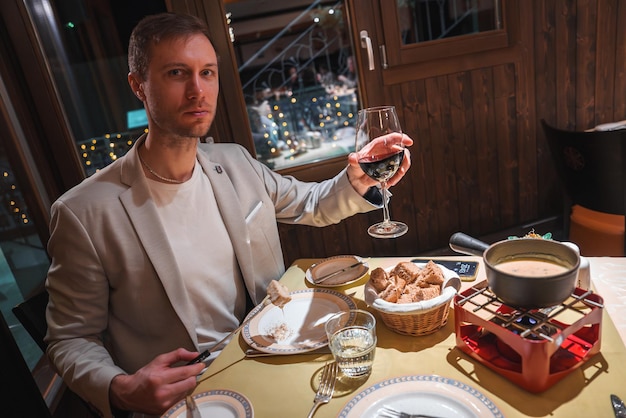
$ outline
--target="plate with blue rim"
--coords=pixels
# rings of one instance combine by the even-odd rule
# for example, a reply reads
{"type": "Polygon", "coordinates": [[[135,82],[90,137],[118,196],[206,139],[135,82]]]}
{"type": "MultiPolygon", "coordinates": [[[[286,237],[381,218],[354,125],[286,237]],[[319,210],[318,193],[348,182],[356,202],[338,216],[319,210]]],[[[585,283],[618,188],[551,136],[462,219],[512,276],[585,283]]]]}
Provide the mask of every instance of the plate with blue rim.
{"type": "Polygon", "coordinates": [[[327,320],[337,312],[356,309],[356,305],[351,297],[331,289],[323,288],[290,291],[291,300],[282,309],[272,304],[258,306],[249,313],[248,317],[252,316],[251,320],[247,322],[242,331],[242,335],[247,344],[258,351],[280,355],[287,355],[304,353],[316,350],[327,345],[328,341],[324,326],[327,320]]]}
{"type": "Polygon", "coordinates": [[[435,375],[409,375],[389,379],[379,382],[361,391],[348,401],[337,417],[344,418],[374,418],[380,416],[384,406],[395,410],[410,414],[448,418],[454,417],[475,418],[504,418],[496,404],[478,390],[462,382],[453,379],[435,375]]]}
{"type": "MultiPolygon", "coordinates": [[[[231,390],[216,389],[192,395],[202,416],[206,417],[233,418],[253,418],[254,416],[252,405],[246,396],[231,390]]],[[[185,418],[187,417],[185,400],[182,400],[165,413],[161,418],[185,418]]]]}

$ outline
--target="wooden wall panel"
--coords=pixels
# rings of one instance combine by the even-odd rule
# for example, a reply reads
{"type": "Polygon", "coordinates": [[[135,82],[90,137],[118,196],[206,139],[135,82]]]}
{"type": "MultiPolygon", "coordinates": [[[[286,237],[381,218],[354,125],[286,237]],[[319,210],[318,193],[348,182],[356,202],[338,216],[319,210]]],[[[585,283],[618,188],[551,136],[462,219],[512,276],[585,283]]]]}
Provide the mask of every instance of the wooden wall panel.
{"type": "Polygon", "coordinates": [[[495,112],[493,99],[492,69],[486,68],[471,72],[474,118],[475,122],[474,133],[476,140],[476,148],[472,153],[478,161],[477,192],[476,198],[479,200],[480,216],[477,223],[478,231],[487,230],[493,230],[499,228],[500,222],[498,215],[498,170],[497,139],[495,135],[495,112]]]}
{"type": "Polygon", "coordinates": [[[533,2],[524,1],[517,3],[516,11],[519,17],[515,22],[517,27],[514,32],[517,36],[517,50],[519,54],[515,60],[515,86],[516,107],[515,111],[516,133],[518,146],[519,182],[520,189],[517,198],[518,215],[516,224],[528,220],[532,220],[542,216],[551,209],[540,206],[537,166],[537,144],[536,127],[538,123],[536,116],[536,102],[534,58],[531,47],[534,43],[533,32],[533,25],[528,23],[533,22],[533,2]]]}
{"type": "MultiPolygon", "coordinates": [[[[550,40],[550,48],[546,52],[549,56],[548,62],[555,70],[556,89],[558,85],[558,91],[539,92],[537,104],[546,104],[545,112],[540,114],[545,119],[564,129],[575,129],[576,111],[576,81],[577,69],[576,64],[577,56],[576,52],[578,45],[576,28],[578,10],[576,1],[568,0],[557,0],[555,10],[550,14],[551,19],[549,23],[551,27],[550,40]]],[[[537,68],[536,74],[541,75],[541,68],[537,68]]],[[[540,52],[535,50],[536,54],[540,52]]]]}
{"type": "Polygon", "coordinates": [[[419,80],[407,83],[406,88],[402,89],[396,88],[392,90],[399,93],[404,106],[398,108],[404,121],[403,128],[406,132],[412,132],[415,143],[410,149],[412,165],[411,174],[408,178],[408,189],[398,189],[405,184],[394,187],[394,208],[397,200],[401,200],[402,207],[411,209],[412,218],[407,221],[410,237],[415,241],[425,246],[434,245],[429,239],[433,234],[430,228],[434,223],[432,218],[435,213],[430,206],[431,198],[434,191],[432,182],[425,181],[434,169],[432,159],[426,158],[432,153],[428,127],[428,114],[426,110],[426,87],[423,81],[419,80]]]}
{"type": "Polygon", "coordinates": [[[517,108],[515,86],[515,65],[507,64],[493,68],[494,85],[495,139],[497,154],[497,178],[498,190],[498,201],[496,205],[499,211],[498,217],[502,225],[511,225],[516,223],[519,218],[519,204],[524,201],[521,184],[533,181],[535,177],[523,178],[520,172],[520,166],[524,166],[525,162],[520,159],[520,154],[531,145],[519,140],[517,133],[517,108]]]}
{"type": "Polygon", "coordinates": [[[615,59],[615,80],[613,88],[615,93],[614,98],[614,117],[620,118],[626,116],[626,70],[624,64],[626,61],[626,30],[623,29],[626,24],[626,2],[622,1],[618,1],[618,5],[616,13],[616,25],[617,29],[615,35],[616,42],[615,59]]]}
{"type": "MultiPolygon", "coordinates": [[[[578,6],[576,36],[577,40],[576,57],[576,120],[594,122],[596,99],[595,94],[596,62],[595,63],[596,55],[597,13],[597,9],[591,6],[597,3],[597,0],[578,0],[578,6]]],[[[592,127],[594,125],[587,125],[584,129],[592,127]]],[[[571,128],[575,128],[580,124],[576,124],[571,128]]]]}
{"type": "Polygon", "coordinates": [[[446,181],[447,168],[452,164],[447,164],[443,148],[447,142],[446,127],[444,117],[447,106],[447,85],[440,87],[439,78],[435,77],[425,80],[426,108],[429,124],[429,134],[417,139],[421,141],[428,141],[429,146],[424,155],[424,159],[430,158],[429,165],[429,171],[425,173],[424,182],[429,183],[425,192],[428,199],[431,237],[438,237],[441,233],[440,226],[449,221],[449,215],[444,207],[446,199],[451,198],[446,181]]]}
{"type": "MultiPolygon", "coordinates": [[[[566,0],[556,0],[552,2],[543,2],[535,7],[533,19],[535,23],[533,33],[533,41],[535,80],[535,89],[537,98],[542,97],[542,100],[537,99],[536,104],[537,121],[543,119],[554,121],[556,117],[556,106],[557,90],[567,93],[557,97],[565,98],[571,105],[566,107],[570,115],[574,115],[574,86],[572,81],[573,63],[567,61],[575,47],[568,42],[573,39],[568,35],[568,21],[564,18],[567,14],[566,0]]],[[[537,159],[541,162],[536,169],[538,179],[546,179],[546,184],[554,184],[556,180],[556,175],[550,164],[550,151],[541,131],[542,127],[538,122],[534,133],[537,138],[537,159]]],[[[544,211],[557,206],[562,194],[541,186],[535,183],[537,189],[539,202],[543,205],[544,211]]]]}
{"type": "MultiPolygon", "coordinates": [[[[584,130],[601,123],[626,119],[626,30],[626,0],[506,0],[511,46],[498,52],[483,52],[459,58],[451,57],[431,62],[405,65],[381,75],[384,88],[373,89],[367,97],[371,104],[392,103],[399,108],[404,130],[417,142],[411,149],[413,166],[406,178],[393,189],[391,216],[409,223],[410,233],[396,240],[377,240],[369,238],[365,232],[368,224],[381,218],[378,211],[352,218],[343,225],[326,228],[322,237],[328,244],[309,244],[300,248],[291,245],[286,259],[291,260],[305,255],[319,257],[351,252],[366,255],[409,255],[446,246],[450,235],[458,230],[478,236],[560,214],[562,189],[557,178],[539,121],[543,119],[561,128],[584,130]],[[336,240],[334,234],[342,236],[346,240],[336,240]]],[[[318,239],[317,233],[306,228],[308,239],[318,239]]]]}
{"type": "Polygon", "coordinates": [[[617,5],[614,0],[597,0],[598,8],[602,12],[597,14],[597,33],[595,65],[596,70],[595,83],[595,95],[594,120],[612,120],[614,112],[613,105],[615,73],[616,27],[616,13],[617,5]]]}
{"type": "Polygon", "coordinates": [[[451,127],[452,133],[449,140],[452,145],[454,160],[452,166],[454,170],[447,169],[456,178],[456,196],[457,216],[450,225],[450,229],[461,231],[472,231],[476,222],[480,217],[480,201],[477,197],[478,183],[477,176],[479,164],[474,151],[477,147],[476,137],[473,133],[474,129],[474,114],[472,110],[473,102],[470,72],[461,72],[448,76],[450,91],[451,127]]]}

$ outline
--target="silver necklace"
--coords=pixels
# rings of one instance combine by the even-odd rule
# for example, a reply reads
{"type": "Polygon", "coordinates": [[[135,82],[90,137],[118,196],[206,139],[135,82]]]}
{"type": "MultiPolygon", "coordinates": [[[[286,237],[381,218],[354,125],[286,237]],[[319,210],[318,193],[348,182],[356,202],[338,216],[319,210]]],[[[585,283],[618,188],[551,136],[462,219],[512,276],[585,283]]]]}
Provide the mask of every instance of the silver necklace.
{"type": "Polygon", "coordinates": [[[140,153],[138,148],[137,153],[140,160],[140,161],[145,168],[152,174],[159,179],[169,183],[177,184],[181,184],[184,182],[178,180],[165,177],[164,177],[160,175],[156,172],[145,162],[140,153]]]}

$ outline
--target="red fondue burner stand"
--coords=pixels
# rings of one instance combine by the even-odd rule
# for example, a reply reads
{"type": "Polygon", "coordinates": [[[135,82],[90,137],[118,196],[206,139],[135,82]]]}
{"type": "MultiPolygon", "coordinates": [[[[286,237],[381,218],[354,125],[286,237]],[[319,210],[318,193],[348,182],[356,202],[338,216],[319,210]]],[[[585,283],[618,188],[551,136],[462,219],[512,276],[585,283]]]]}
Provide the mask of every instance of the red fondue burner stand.
{"type": "Polygon", "coordinates": [[[454,314],[457,347],[468,355],[519,386],[533,393],[545,391],[580,366],[591,357],[600,351],[603,299],[592,291],[576,288],[570,297],[560,305],[541,309],[519,309],[505,305],[493,294],[484,281],[454,296],[454,314]]]}

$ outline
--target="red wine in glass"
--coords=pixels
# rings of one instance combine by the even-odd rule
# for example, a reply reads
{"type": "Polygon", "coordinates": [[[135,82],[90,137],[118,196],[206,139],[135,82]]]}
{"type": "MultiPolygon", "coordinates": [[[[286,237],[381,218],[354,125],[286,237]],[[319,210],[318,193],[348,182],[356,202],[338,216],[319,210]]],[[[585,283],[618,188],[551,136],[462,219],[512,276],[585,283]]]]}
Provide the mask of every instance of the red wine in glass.
{"type": "Polygon", "coordinates": [[[380,182],[386,182],[397,172],[404,158],[404,149],[386,156],[384,155],[373,157],[368,157],[359,159],[359,164],[362,170],[370,177],[380,182]]]}
{"type": "Polygon", "coordinates": [[[401,222],[390,220],[388,202],[387,181],[393,177],[401,166],[404,156],[404,148],[402,144],[401,135],[388,135],[402,132],[394,106],[382,106],[363,109],[358,112],[357,121],[356,144],[355,149],[358,154],[358,161],[361,168],[367,175],[379,182],[383,198],[383,221],[369,227],[368,232],[371,236],[378,238],[394,238],[405,234],[408,230],[407,225],[401,222]]]}

